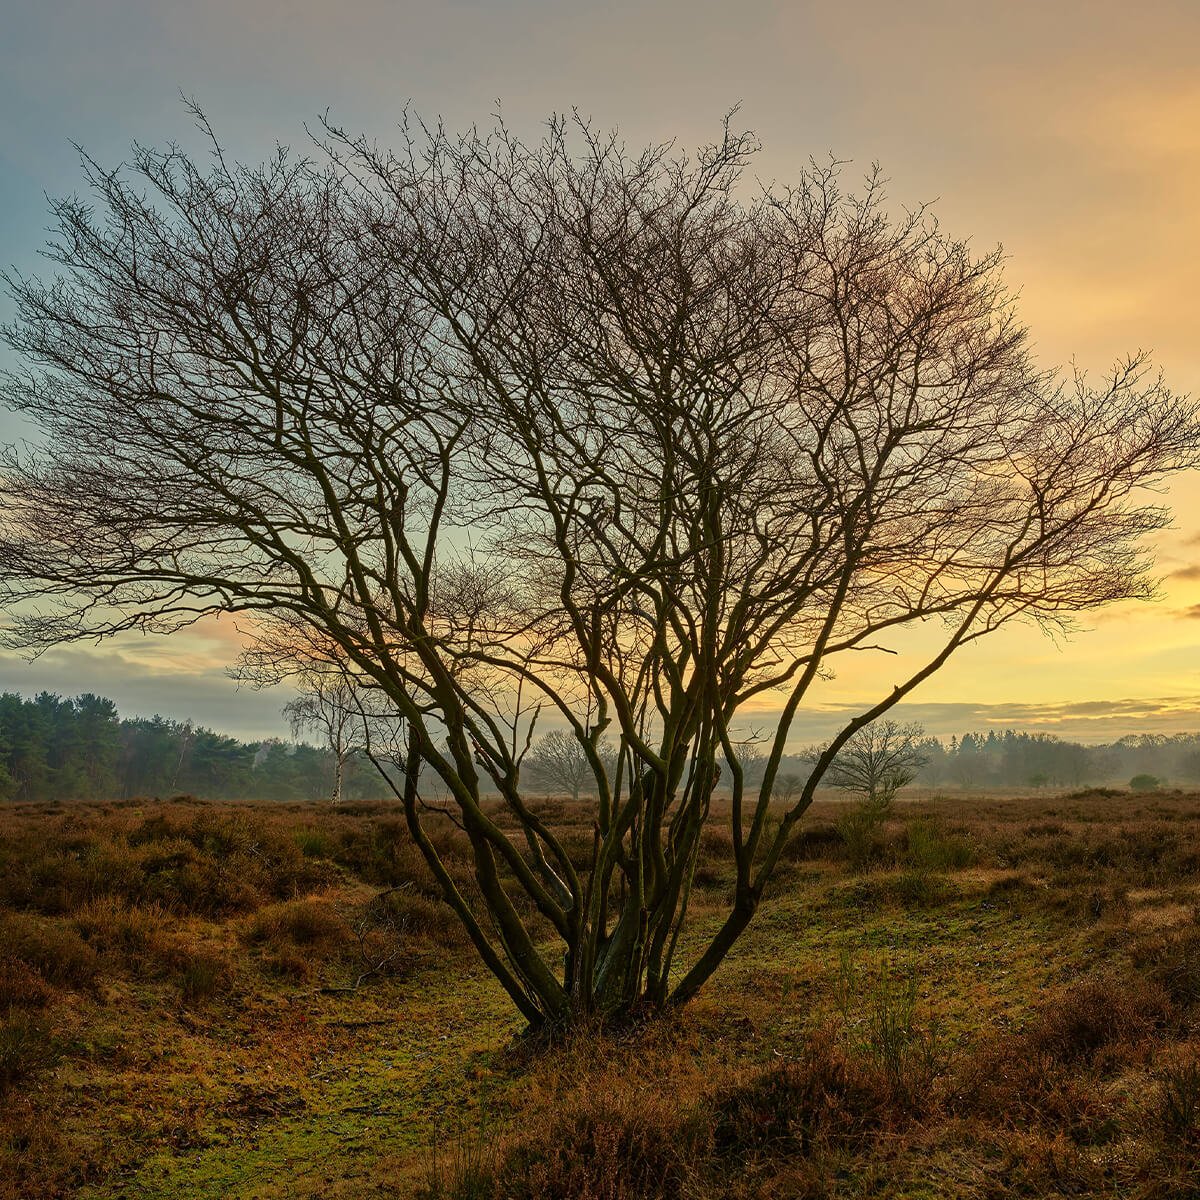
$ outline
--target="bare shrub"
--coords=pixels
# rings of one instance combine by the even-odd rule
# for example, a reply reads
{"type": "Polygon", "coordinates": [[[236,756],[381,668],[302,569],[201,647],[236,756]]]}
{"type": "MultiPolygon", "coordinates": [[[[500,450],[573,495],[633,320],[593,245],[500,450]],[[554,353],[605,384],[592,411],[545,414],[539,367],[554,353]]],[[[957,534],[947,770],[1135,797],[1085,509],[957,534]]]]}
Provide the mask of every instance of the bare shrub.
{"type": "MultiPolygon", "coordinates": [[[[946,235],[927,210],[889,204],[878,171],[851,189],[837,164],[813,165],[790,187],[744,187],[758,140],[727,123],[692,157],[668,144],[637,150],[587,120],[552,118],[542,136],[405,122],[395,153],[324,123],[316,162],[282,151],[252,168],[224,156],[136,146],[122,168],[83,159],[86,193],[52,203],[54,279],[8,274],[15,318],[0,331],[20,361],[0,390],[37,436],[5,453],[0,480],[0,577],[8,641],[33,650],[135,630],[170,630],[219,613],[253,612],[256,636],[241,667],[262,684],[324,668],[365,688],[406,732],[394,787],[417,846],[485,964],[532,1026],[688,1003],[749,925],[815,789],[871,737],[916,738],[888,716],[963,647],[1023,619],[1065,627],[1073,614],[1154,593],[1142,541],[1169,521],[1145,493],[1200,457],[1200,406],[1171,392],[1135,354],[1097,383],[1039,368],[1001,273],[1003,256],[946,235]],[[908,626],[939,631],[925,653],[903,656],[782,797],[776,786],[792,721],[837,662],[908,626]],[[556,833],[525,804],[521,769],[549,712],[579,748],[598,853],[585,881],[556,833]],[[735,871],[725,918],[701,940],[684,933],[697,843],[719,780],[728,782],[735,871]],[[442,793],[468,837],[473,889],[457,887],[422,779],[442,793]],[[734,722],[772,692],[778,700],[753,780],[741,769],[734,722]],[[500,796],[512,822],[492,819],[491,796],[500,796]]],[[[160,903],[215,915],[307,893],[317,886],[294,841],[279,845],[229,826],[179,831],[197,853],[155,873],[160,903]]],[[[888,796],[914,769],[911,759],[868,776],[870,796],[888,796]]]]}

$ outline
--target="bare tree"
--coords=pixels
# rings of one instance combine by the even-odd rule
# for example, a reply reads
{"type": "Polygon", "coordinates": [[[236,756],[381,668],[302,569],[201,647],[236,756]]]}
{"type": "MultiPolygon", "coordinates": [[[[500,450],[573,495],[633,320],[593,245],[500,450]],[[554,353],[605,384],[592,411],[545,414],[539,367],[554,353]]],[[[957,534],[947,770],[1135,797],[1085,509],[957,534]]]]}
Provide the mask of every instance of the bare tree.
{"type": "MultiPolygon", "coordinates": [[[[929,758],[923,746],[924,728],[918,723],[904,724],[891,719],[874,722],[855,731],[844,743],[826,770],[825,782],[858,796],[868,804],[882,808],[889,808],[898,791],[913,781],[929,758]]],[[[823,748],[810,753],[811,762],[819,762],[824,752],[823,748]]]]}
{"type": "MultiPolygon", "coordinates": [[[[572,731],[551,730],[531,745],[524,758],[524,770],[534,784],[549,789],[559,789],[569,792],[573,800],[578,801],[581,789],[593,779],[593,770],[587,747],[578,740],[572,731]]],[[[602,761],[612,762],[611,746],[605,741],[596,745],[595,753],[602,761]]]]}
{"type": "Polygon", "coordinates": [[[791,189],[754,191],[739,180],[756,144],[731,130],[690,159],[663,145],[635,153],[586,124],[554,119],[531,146],[510,134],[403,129],[397,154],[325,126],[316,163],[281,152],[258,169],[166,151],[136,148],[125,172],[83,162],[91,197],[55,203],[57,280],[8,277],[19,315],[6,337],[28,365],[5,384],[6,401],[42,429],[41,447],[7,452],[0,476],[0,566],[14,641],[34,648],[130,630],[174,631],[213,611],[241,611],[279,651],[251,660],[261,679],[306,668],[306,637],[325,641],[356,682],[405,722],[408,768],[395,784],[413,838],[488,967],[532,1024],[689,1000],[745,929],[814,791],[847,743],[971,642],[1022,619],[1061,629],[1073,613],[1152,592],[1139,539],[1168,519],[1141,491],[1197,458],[1198,413],[1133,358],[1097,387],[1037,369],[1000,277],[999,253],[976,256],[920,210],[890,218],[876,176],[852,196],[833,167],[812,167],[791,189]],[[928,656],[900,671],[894,658],[878,695],[829,742],[806,781],[770,811],[792,722],[839,655],[887,648],[888,633],[918,621],[943,632],[928,656]],[[577,739],[592,771],[594,846],[584,866],[524,801],[520,763],[544,708],[577,739]],[[677,962],[701,834],[717,779],[729,787],[735,879],[727,917],[684,963],[677,962]],[[459,888],[426,830],[421,779],[437,779],[471,844],[475,886],[459,888]],[[747,786],[730,728],[769,699],[775,709],[760,780],[747,786]]]}
{"type": "Polygon", "coordinates": [[[352,687],[345,674],[340,671],[326,669],[308,671],[299,678],[304,692],[284,706],[283,713],[291,728],[293,737],[298,738],[307,730],[319,732],[333,759],[334,776],[330,800],[335,805],[341,802],[345,771],[352,754],[363,747],[363,718],[352,687]]]}

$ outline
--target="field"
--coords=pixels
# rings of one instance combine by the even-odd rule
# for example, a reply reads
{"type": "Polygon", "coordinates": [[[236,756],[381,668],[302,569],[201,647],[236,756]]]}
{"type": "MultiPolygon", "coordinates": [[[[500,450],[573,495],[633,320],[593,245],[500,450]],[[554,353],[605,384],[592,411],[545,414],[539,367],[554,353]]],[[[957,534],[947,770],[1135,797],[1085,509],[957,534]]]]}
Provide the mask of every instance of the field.
{"type": "MultiPolygon", "coordinates": [[[[425,1200],[611,1200],[818,1197],[1200,1197],[1200,796],[1090,792],[1067,797],[940,797],[900,804],[883,826],[856,827],[845,804],[818,803],[750,930],[708,989],[683,1013],[616,1030],[532,1042],[429,885],[395,807],[208,804],[186,798],[107,805],[26,805],[0,809],[0,1197],[284,1199],[424,1196],[425,1200]]],[[[729,886],[728,836],[717,823],[706,837],[693,937],[718,920],[729,886]]],[[[450,824],[437,834],[460,875],[468,868],[450,824]]],[[[570,805],[543,804],[559,825],[571,821],[570,805]]],[[[582,855],[589,835],[581,824],[571,842],[582,855]]]]}

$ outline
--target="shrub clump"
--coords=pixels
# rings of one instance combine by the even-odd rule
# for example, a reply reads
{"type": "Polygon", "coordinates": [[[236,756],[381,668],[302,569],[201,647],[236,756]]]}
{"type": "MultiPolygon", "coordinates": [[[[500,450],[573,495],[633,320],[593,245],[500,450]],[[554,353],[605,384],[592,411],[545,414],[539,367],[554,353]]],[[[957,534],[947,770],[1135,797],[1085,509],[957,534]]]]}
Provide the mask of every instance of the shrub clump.
{"type": "Polygon", "coordinates": [[[98,956],[74,928],[65,923],[22,913],[8,913],[0,917],[0,943],[7,951],[6,957],[17,960],[33,970],[46,982],[70,988],[84,988],[92,983],[98,971],[98,956]]]}
{"type": "Polygon", "coordinates": [[[1102,1051],[1121,1044],[1141,1041],[1162,1031],[1174,1013],[1170,998],[1163,987],[1137,974],[1106,971],[1085,977],[1051,995],[1041,1006],[1023,1036],[1030,1051],[1064,1062],[1093,1059],[1102,1051]]]}
{"type": "Polygon", "coordinates": [[[1200,1004],[1200,926],[1193,925],[1180,930],[1152,935],[1131,947],[1132,961],[1157,985],[1165,991],[1175,1005],[1182,1009],[1188,1009],[1200,1004]]]}
{"type": "Polygon", "coordinates": [[[270,905],[261,909],[252,917],[248,933],[249,940],[255,944],[284,941],[289,941],[293,944],[322,950],[339,949],[346,944],[350,936],[350,930],[345,920],[326,902],[311,897],[270,905]]]}
{"type": "Polygon", "coordinates": [[[720,1090],[711,1101],[710,1116],[713,1152],[721,1159],[740,1161],[778,1155],[808,1156],[824,1144],[849,1141],[891,1124],[896,1118],[891,1091],[883,1074],[859,1058],[845,1054],[828,1033],[810,1037],[797,1058],[772,1065],[720,1090]]]}
{"type": "Polygon", "coordinates": [[[14,955],[7,954],[0,958],[0,1012],[18,1008],[40,1008],[48,1004],[53,995],[53,990],[37,969],[14,955]]]}
{"type": "Polygon", "coordinates": [[[420,1200],[683,1200],[698,1150],[695,1126],[667,1096],[639,1087],[616,1086],[572,1092],[547,1120],[499,1142],[489,1142],[479,1131],[460,1136],[432,1166],[420,1200]]]}

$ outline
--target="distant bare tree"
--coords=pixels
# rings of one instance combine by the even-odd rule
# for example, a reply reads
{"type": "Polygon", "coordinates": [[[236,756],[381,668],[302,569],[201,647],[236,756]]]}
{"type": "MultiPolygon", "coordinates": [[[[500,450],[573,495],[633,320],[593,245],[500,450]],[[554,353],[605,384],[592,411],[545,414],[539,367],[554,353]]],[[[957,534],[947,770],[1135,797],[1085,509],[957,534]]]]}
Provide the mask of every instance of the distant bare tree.
{"type": "MultiPolygon", "coordinates": [[[[549,789],[559,789],[570,793],[573,800],[578,800],[581,788],[594,778],[593,768],[586,748],[573,733],[562,730],[552,730],[532,744],[523,761],[523,768],[534,784],[549,789]]],[[[595,752],[602,761],[612,759],[611,748],[605,741],[595,746],[595,752]]]]}
{"type": "Polygon", "coordinates": [[[363,746],[363,721],[353,688],[343,673],[327,670],[309,670],[299,677],[305,692],[284,706],[283,713],[297,739],[307,730],[318,731],[333,759],[334,769],[331,803],[335,805],[341,802],[346,766],[352,754],[363,746]]]}
{"type": "MultiPolygon", "coordinates": [[[[928,756],[923,745],[924,729],[920,724],[899,722],[888,719],[874,722],[856,731],[846,740],[826,771],[825,782],[860,797],[869,804],[883,808],[889,807],[898,791],[912,782],[925,764],[928,756]]],[[[812,761],[819,762],[824,750],[812,752],[812,761]]]]}
{"type": "Polygon", "coordinates": [[[3,395],[42,432],[39,448],[9,451],[0,465],[0,566],[12,640],[30,648],[133,630],[172,631],[214,612],[240,612],[282,651],[255,659],[258,677],[287,677],[309,661],[285,648],[301,629],[327,641],[356,682],[404,723],[408,767],[395,782],[413,838],[485,962],[532,1025],[689,1000],[747,926],[814,792],[847,744],[969,643],[1022,619],[1061,629],[1075,612],[1152,592],[1139,540],[1167,520],[1140,490],[1197,459],[1198,412],[1131,359],[1100,386],[1038,370],[999,276],[1000,259],[944,235],[924,209],[890,218],[876,177],[847,195],[835,167],[812,167],[793,188],[754,192],[740,181],[755,142],[730,130],[690,159],[663,145],[633,153],[587,124],[557,120],[530,146],[508,132],[403,131],[395,154],[326,126],[318,163],[280,152],[258,169],[170,150],[135,149],[126,172],[83,163],[91,196],[55,203],[57,281],[8,277],[18,315],[6,338],[28,366],[7,379],[3,395]],[[814,684],[845,654],[885,648],[888,633],[916,623],[942,632],[931,652],[887,680],[772,807],[790,729],[814,684]],[[594,846],[585,864],[524,801],[519,764],[544,706],[573,735],[590,765],[594,846]],[[729,786],[734,879],[726,918],[702,940],[682,938],[701,833],[716,781],[729,786]],[[460,890],[426,830],[423,779],[436,780],[471,844],[475,886],[460,890]],[[764,737],[761,777],[747,786],[730,728],[765,705],[778,715],[764,737]]]}

